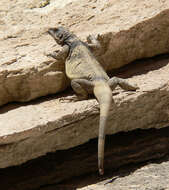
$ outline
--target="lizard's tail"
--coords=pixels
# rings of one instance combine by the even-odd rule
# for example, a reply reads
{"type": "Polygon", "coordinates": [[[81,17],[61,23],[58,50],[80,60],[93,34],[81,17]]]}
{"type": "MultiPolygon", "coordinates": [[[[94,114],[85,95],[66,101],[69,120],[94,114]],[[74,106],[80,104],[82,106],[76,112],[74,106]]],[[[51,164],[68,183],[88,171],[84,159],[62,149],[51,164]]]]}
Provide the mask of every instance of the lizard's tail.
{"type": "Polygon", "coordinates": [[[112,100],[112,92],[109,86],[106,82],[102,81],[96,81],[94,87],[94,94],[96,97],[100,105],[100,117],[99,130],[98,147],[98,166],[100,175],[103,175],[104,173],[104,165],[103,167],[104,161],[104,154],[105,136],[105,131],[110,108],[112,100]]]}

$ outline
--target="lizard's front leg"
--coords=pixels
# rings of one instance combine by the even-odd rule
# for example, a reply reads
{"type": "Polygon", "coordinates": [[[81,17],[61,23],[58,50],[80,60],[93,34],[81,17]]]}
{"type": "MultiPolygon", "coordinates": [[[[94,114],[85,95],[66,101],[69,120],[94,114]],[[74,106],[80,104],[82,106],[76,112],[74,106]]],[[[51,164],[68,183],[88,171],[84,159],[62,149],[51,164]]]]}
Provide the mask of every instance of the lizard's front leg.
{"type": "Polygon", "coordinates": [[[92,49],[100,49],[101,47],[101,45],[99,41],[98,42],[99,35],[95,36],[93,35],[89,35],[87,38],[87,42],[89,47],[92,49]]]}
{"type": "Polygon", "coordinates": [[[57,60],[66,60],[67,56],[68,56],[69,48],[67,45],[64,45],[61,51],[58,50],[51,53],[45,55],[51,57],[57,60]]]}
{"type": "Polygon", "coordinates": [[[117,85],[119,85],[122,89],[131,91],[135,91],[135,90],[139,89],[139,87],[135,85],[133,85],[126,81],[126,79],[118,78],[119,77],[114,77],[110,79],[109,79],[108,83],[112,90],[114,90],[117,85]]]}

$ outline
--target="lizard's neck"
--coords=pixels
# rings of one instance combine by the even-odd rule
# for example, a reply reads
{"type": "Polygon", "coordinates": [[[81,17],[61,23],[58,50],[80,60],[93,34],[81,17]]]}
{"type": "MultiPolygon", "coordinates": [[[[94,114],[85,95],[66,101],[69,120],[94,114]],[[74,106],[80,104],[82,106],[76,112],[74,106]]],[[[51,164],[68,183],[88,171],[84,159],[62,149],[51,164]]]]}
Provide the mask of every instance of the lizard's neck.
{"type": "Polygon", "coordinates": [[[75,47],[77,47],[77,46],[82,44],[82,43],[78,38],[74,38],[74,39],[69,40],[64,43],[69,46],[69,52],[67,60],[68,58],[69,60],[75,47]]]}
{"type": "Polygon", "coordinates": [[[78,38],[74,37],[72,37],[70,36],[69,38],[65,40],[65,44],[69,46],[70,48],[76,44],[76,43],[80,41],[78,38]]]}

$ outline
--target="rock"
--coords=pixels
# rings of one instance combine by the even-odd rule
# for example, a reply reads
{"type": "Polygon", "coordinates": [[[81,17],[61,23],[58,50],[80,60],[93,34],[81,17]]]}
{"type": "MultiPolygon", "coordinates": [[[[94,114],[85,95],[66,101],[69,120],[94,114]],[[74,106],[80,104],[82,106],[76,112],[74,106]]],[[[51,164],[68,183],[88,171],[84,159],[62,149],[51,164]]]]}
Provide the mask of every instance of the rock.
{"type": "MultiPolygon", "coordinates": [[[[29,103],[21,104],[14,103],[5,106],[0,109],[0,155],[0,168],[21,164],[27,161],[57,150],[69,149],[84,143],[98,136],[99,107],[97,101],[93,99],[75,102],[71,102],[72,95],[72,91],[67,92],[60,95],[41,99],[29,103]],[[70,101],[63,98],[70,98],[70,101]]],[[[107,134],[114,134],[121,131],[128,131],[136,129],[161,128],[169,126],[169,81],[168,77],[169,69],[169,56],[167,55],[136,62],[119,71],[117,76],[125,78],[129,78],[129,82],[133,83],[137,83],[140,88],[137,92],[126,92],[118,88],[114,92],[114,103],[111,108],[107,130],[107,134]]]]}
{"type": "MultiPolygon", "coordinates": [[[[113,170],[108,173],[102,178],[97,176],[97,174],[89,174],[78,177],[64,181],[58,184],[55,184],[43,186],[38,190],[49,190],[60,189],[64,190],[68,189],[68,188],[72,190],[76,188],[76,189],[81,190],[111,190],[113,189],[124,190],[128,189],[133,190],[139,189],[144,190],[168,190],[169,188],[169,172],[168,174],[169,166],[169,155],[164,156],[166,157],[159,158],[155,160],[148,160],[150,161],[134,164],[129,164],[125,166],[121,167],[116,170],[113,170]]],[[[163,156],[160,151],[159,155],[163,156]]],[[[147,132],[151,132],[148,129],[147,132]]],[[[153,148],[152,145],[150,149],[153,148]]]]}
{"type": "MultiPolygon", "coordinates": [[[[28,162],[18,167],[13,167],[2,169],[0,169],[1,187],[6,190],[35,190],[52,190],[56,189],[65,190],[72,190],[79,186],[82,187],[86,183],[82,183],[82,181],[90,184],[90,181],[95,177],[99,184],[89,185],[90,189],[97,189],[100,184],[103,190],[104,189],[111,188],[115,180],[115,184],[118,188],[118,182],[123,177],[127,177],[127,170],[126,172],[118,167],[128,164],[132,165],[127,169],[132,173],[139,168],[131,169],[131,166],[136,166],[133,164],[153,159],[158,159],[168,154],[169,152],[168,145],[169,147],[169,127],[161,129],[138,130],[126,133],[120,133],[107,137],[105,155],[105,175],[101,177],[98,176],[97,160],[97,139],[91,141],[83,145],[67,150],[58,151],[28,162]],[[83,176],[80,180],[77,176],[87,173],[88,175],[88,181],[85,180],[87,176],[83,176]],[[75,181],[64,181],[63,180],[76,176],[75,181]],[[118,168],[118,172],[114,170],[118,168]],[[59,184],[58,183],[62,181],[63,182],[59,184]],[[97,172],[92,174],[92,172],[97,172]]],[[[150,179],[155,181],[160,174],[163,179],[159,184],[163,187],[166,183],[162,184],[165,176],[168,176],[169,161],[161,167],[160,173],[152,170],[145,169],[146,174],[149,178],[144,179],[153,185],[151,186],[155,187],[155,183],[151,183],[150,179]]],[[[138,178],[132,181],[138,184],[139,179],[144,176],[138,176],[138,178]]],[[[143,181],[140,189],[148,186],[143,181]]],[[[131,180],[126,183],[126,185],[131,184],[131,180]]],[[[121,180],[123,185],[126,180],[121,180]]],[[[143,173],[143,170],[139,171],[143,173]]]]}
{"type": "Polygon", "coordinates": [[[84,40],[88,34],[100,34],[100,40],[102,47],[100,52],[94,52],[105,69],[109,71],[127,64],[134,60],[146,57],[150,57],[159,54],[169,52],[169,1],[162,1],[152,0],[151,3],[145,0],[139,2],[135,0],[125,2],[121,0],[117,1],[92,1],[88,0],[76,1],[62,1],[62,6],[60,1],[44,1],[40,2],[35,0],[30,0],[25,3],[21,0],[17,0],[14,2],[10,2],[2,0],[0,3],[0,55],[0,105],[15,101],[22,102],[28,101],[48,94],[52,94],[64,90],[69,84],[65,76],[64,69],[64,61],[59,62],[45,56],[45,52],[49,52],[58,48],[53,40],[46,32],[47,28],[60,25],[66,26],[84,40]]]}

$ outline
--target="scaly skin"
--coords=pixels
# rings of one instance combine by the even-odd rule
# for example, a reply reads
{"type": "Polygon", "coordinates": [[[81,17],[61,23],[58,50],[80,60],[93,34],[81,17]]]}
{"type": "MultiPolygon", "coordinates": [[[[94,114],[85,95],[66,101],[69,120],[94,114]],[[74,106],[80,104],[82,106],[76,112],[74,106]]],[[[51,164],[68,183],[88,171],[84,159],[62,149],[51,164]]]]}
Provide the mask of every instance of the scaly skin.
{"type": "Polygon", "coordinates": [[[104,159],[105,131],[108,117],[110,108],[112,101],[112,91],[118,84],[122,88],[126,90],[135,90],[139,88],[128,83],[125,79],[121,79],[116,77],[110,79],[100,64],[96,59],[91,52],[89,48],[98,47],[99,45],[98,41],[93,37],[89,36],[88,40],[90,44],[85,43],[80,40],[77,36],[71,33],[66,29],[62,27],[52,28],[47,31],[55,40],[59,45],[63,46],[63,50],[61,52],[50,54],[48,54],[56,59],[61,57],[62,55],[67,57],[66,62],[66,73],[67,77],[71,80],[71,85],[73,89],[81,100],[87,99],[89,93],[94,93],[94,94],[100,105],[100,122],[99,127],[98,150],[98,166],[100,175],[104,175],[104,165],[103,167],[104,159]]]}

